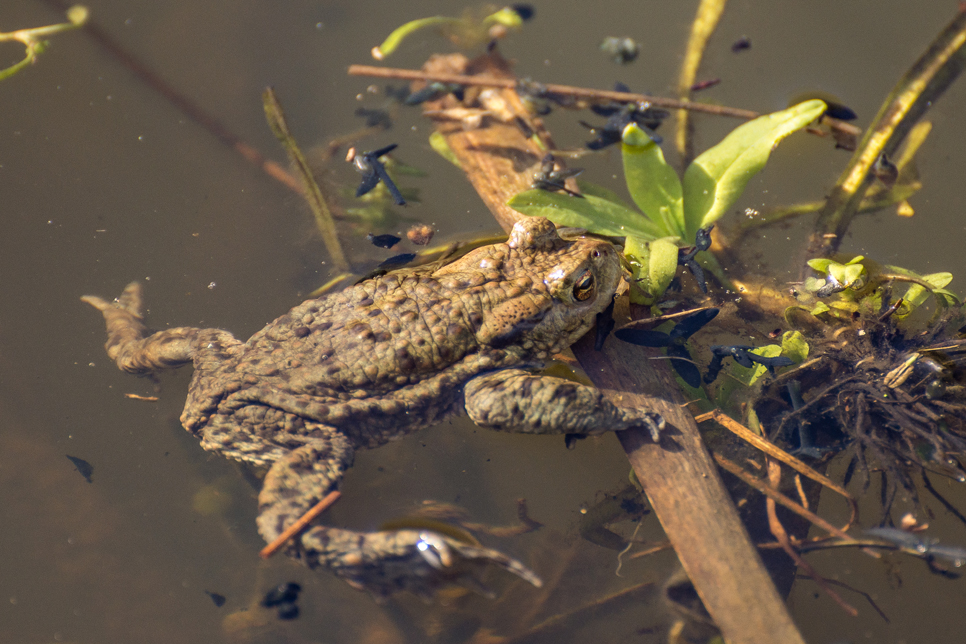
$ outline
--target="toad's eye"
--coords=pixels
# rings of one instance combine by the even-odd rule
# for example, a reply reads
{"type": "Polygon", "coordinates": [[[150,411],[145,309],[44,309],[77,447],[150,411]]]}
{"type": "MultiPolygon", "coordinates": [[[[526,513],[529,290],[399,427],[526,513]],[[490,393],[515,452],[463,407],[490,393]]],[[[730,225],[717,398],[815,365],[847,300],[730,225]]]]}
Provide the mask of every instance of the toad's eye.
{"type": "Polygon", "coordinates": [[[574,296],[578,301],[585,301],[592,297],[594,290],[594,276],[588,269],[576,282],[573,290],[574,296]]]}

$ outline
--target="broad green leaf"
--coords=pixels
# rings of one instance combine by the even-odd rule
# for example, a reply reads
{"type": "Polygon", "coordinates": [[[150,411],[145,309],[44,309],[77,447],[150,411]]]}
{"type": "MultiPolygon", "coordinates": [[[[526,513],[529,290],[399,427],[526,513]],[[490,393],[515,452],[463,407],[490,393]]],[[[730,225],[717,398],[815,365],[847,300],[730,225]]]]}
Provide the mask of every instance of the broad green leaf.
{"type": "Polygon", "coordinates": [[[526,215],[546,217],[559,226],[582,228],[601,235],[622,237],[632,235],[649,240],[665,236],[660,229],[646,218],[622,205],[589,194],[582,197],[576,197],[563,193],[535,190],[529,190],[514,196],[508,201],[509,206],[526,215]]]}
{"type": "Polygon", "coordinates": [[[828,268],[830,264],[834,263],[833,260],[825,258],[815,258],[807,261],[807,265],[817,272],[824,273],[828,274],[828,268]]]}
{"type": "MultiPolygon", "coordinates": [[[[930,294],[928,290],[919,284],[912,284],[903,296],[904,302],[912,308],[922,305],[928,298],[930,294]]],[[[950,283],[953,278],[952,274],[947,272],[941,272],[917,277],[933,287],[934,291],[941,289],[950,283]]],[[[953,295],[947,291],[943,291],[942,295],[953,295]]]]}
{"type": "Polygon", "coordinates": [[[718,144],[700,155],[685,171],[683,189],[686,227],[684,237],[690,240],[699,228],[709,225],[724,215],[740,196],[750,179],[763,168],[774,146],[783,138],[818,118],[827,107],[821,100],[810,100],[787,109],[757,118],[735,129],[718,144]]]}
{"type": "Polygon", "coordinates": [[[576,181],[580,192],[585,195],[591,195],[617,204],[623,206],[629,210],[632,210],[617,193],[609,189],[598,184],[577,178],[576,181]]]}
{"type": "Polygon", "coordinates": [[[789,331],[784,333],[782,338],[781,353],[798,364],[802,363],[807,359],[809,352],[809,346],[802,333],[798,331],[789,331]]]}
{"type": "Polygon", "coordinates": [[[694,235],[687,237],[685,233],[681,183],[676,171],[666,163],[661,148],[634,122],[625,127],[622,136],[622,152],[625,178],[628,189],[635,203],[648,218],[663,229],[663,236],[676,236],[687,239],[692,239],[694,235]]]}
{"type": "Polygon", "coordinates": [[[663,238],[650,241],[634,236],[628,236],[625,243],[624,254],[632,268],[632,282],[631,301],[637,304],[649,305],[661,298],[677,271],[678,247],[673,238],[663,238]]]}
{"type": "Polygon", "coordinates": [[[811,314],[816,317],[831,310],[829,306],[823,302],[818,302],[810,311],[811,314]]]}

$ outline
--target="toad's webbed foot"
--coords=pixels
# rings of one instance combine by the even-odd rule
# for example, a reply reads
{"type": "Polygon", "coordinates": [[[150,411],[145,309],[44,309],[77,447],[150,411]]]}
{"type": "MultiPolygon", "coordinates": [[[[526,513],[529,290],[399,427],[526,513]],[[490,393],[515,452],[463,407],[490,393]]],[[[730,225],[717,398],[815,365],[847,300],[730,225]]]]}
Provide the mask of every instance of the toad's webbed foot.
{"type": "Polygon", "coordinates": [[[113,303],[96,296],[85,295],[80,299],[102,312],[106,322],[108,339],[105,346],[109,357],[114,360],[120,369],[130,373],[143,374],[183,365],[193,360],[199,346],[205,346],[209,352],[217,350],[226,352],[239,343],[230,333],[215,329],[202,329],[187,327],[169,329],[151,334],[143,324],[141,287],[139,283],[131,282],[113,303]]]}
{"type": "MultiPolygon", "coordinates": [[[[451,584],[461,585],[488,595],[477,576],[489,564],[505,569],[538,586],[543,582],[521,563],[497,551],[460,541],[430,530],[412,529],[360,532],[314,525],[288,547],[288,553],[301,559],[310,567],[327,567],[355,587],[367,590],[380,598],[405,589],[425,598],[431,598],[438,588],[451,584]]],[[[259,498],[259,532],[270,543],[318,501],[335,489],[353,459],[353,447],[345,436],[325,426],[310,424],[305,428],[312,436],[296,437],[305,443],[276,460],[266,476],[259,498]]]]}
{"type": "Polygon", "coordinates": [[[315,527],[301,537],[302,557],[310,567],[323,564],[356,588],[367,590],[377,597],[384,597],[403,590],[411,592],[427,600],[432,598],[437,590],[448,585],[462,586],[488,597],[494,596],[479,580],[479,576],[488,565],[493,565],[516,575],[537,587],[542,587],[542,581],[535,573],[518,561],[498,551],[462,542],[430,530],[399,530],[365,533],[319,527],[315,527]]]}

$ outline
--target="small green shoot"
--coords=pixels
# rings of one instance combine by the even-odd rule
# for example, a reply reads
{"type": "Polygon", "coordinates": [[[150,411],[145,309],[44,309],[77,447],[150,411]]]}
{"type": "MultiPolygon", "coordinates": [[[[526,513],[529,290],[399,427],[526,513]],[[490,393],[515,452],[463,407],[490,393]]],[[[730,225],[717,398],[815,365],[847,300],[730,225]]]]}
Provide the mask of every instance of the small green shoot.
{"type": "Polygon", "coordinates": [[[69,22],[34,28],[24,29],[0,34],[0,42],[11,41],[18,41],[25,45],[26,49],[25,58],[11,66],[0,70],[0,81],[15,74],[27,66],[35,63],[39,55],[46,50],[48,43],[44,38],[66,31],[78,28],[86,22],[89,16],[89,10],[84,5],[74,5],[67,10],[66,15],[69,22]]]}
{"type": "Polygon", "coordinates": [[[393,53],[405,38],[417,31],[428,28],[435,28],[446,38],[462,49],[471,48],[485,43],[499,36],[508,29],[519,30],[522,26],[524,19],[519,12],[510,7],[505,7],[494,13],[483,15],[467,10],[461,18],[437,16],[414,20],[404,24],[392,32],[382,44],[372,49],[371,54],[376,60],[382,60],[393,53]]]}

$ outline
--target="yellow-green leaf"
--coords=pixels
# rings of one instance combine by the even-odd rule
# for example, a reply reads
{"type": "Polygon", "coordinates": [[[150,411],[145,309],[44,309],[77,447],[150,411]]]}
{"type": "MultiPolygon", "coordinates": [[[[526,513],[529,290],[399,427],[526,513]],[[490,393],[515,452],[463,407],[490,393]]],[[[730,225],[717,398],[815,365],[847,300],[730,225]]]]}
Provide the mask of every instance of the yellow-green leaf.
{"type": "Polygon", "coordinates": [[[684,175],[683,188],[686,227],[685,238],[691,239],[699,228],[709,225],[724,215],[740,196],[750,179],[763,168],[774,146],[783,138],[818,118],[826,108],[825,103],[819,100],[810,100],[781,111],[760,117],[738,127],[717,145],[700,155],[687,169],[684,175]]]}
{"type": "Polygon", "coordinates": [[[661,148],[634,122],[625,127],[622,136],[622,150],[625,178],[631,196],[643,213],[663,231],[663,236],[674,236],[691,239],[685,235],[684,212],[681,183],[675,170],[666,163],[661,148]]]}
{"type": "Polygon", "coordinates": [[[599,235],[622,237],[633,235],[649,240],[664,236],[661,230],[642,215],[618,203],[588,194],[582,197],[576,197],[563,193],[534,189],[518,194],[509,200],[508,205],[525,215],[546,217],[559,226],[582,228],[599,235]]]}

